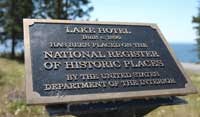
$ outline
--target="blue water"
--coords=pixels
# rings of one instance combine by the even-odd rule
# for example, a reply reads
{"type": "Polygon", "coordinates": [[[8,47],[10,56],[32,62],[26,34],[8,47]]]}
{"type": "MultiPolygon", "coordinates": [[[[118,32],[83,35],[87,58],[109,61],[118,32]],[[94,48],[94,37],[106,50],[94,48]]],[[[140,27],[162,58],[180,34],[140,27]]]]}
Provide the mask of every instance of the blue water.
{"type": "MultiPolygon", "coordinates": [[[[200,61],[197,56],[196,45],[194,44],[184,44],[178,43],[174,44],[176,43],[171,43],[170,45],[174,52],[175,52],[175,56],[177,57],[179,61],[184,62],[191,62],[195,63],[196,62],[200,62],[200,61]]],[[[10,52],[10,49],[6,49],[6,48],[10,48],[11,44],[10,43],[12,42],[7,42],[7,44],[6,45],[8,46],[2,45],[0,45],[0,53],[3,52],[10,52]]],[[[22,44],[18,44],[16,48],[17,52],[21,52],[23,49],[23,44],[21,43],[22,44]]]]}
{"type": "Polygon", "coordinates": [[[170,45],[175,53],[176,57],[180,60],[178,61],[185,62],[199,62],[200,60],[198,59],[197,46],[196,44],[184,44],[179,43],[175,44],[170,44],[170,45]]]}

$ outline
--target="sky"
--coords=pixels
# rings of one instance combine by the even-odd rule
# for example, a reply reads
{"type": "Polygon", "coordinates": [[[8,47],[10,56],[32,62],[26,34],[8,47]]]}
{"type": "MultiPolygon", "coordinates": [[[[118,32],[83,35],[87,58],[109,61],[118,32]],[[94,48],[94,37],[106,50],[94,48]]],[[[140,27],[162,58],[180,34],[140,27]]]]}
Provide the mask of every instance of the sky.
{"type": "Polygon", "coordinates": [[[196,43],[195,38],[197,38],[196,31],[194,28],[195,24],[192,23],[192,18],[193,16],[197,16],[198,12],[198,6],[200,6],[200,2],[197,1],[199,0],[91,0],[91,5],[93,5],[95,9],[91,12],[90,16],[90,20],[107,21],[131,22],[148,23],[155,23],[158,25],[165,37],[169,43],[196,43]]]}

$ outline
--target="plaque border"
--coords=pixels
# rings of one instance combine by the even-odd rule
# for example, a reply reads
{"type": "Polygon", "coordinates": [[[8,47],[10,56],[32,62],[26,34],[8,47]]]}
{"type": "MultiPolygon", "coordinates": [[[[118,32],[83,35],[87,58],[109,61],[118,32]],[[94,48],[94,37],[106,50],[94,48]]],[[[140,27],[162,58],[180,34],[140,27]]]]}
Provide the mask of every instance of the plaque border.
{"type": "Polygon", "coordinates": [[[151,98],[151,97],[160,96],[158,97],[167,96],[181,96],[183,95],[197,93],[197,89],[192,85],[191,81],[188,76],[185,72],[182,66],[178,60],[177,60],[173,51],[169,45],[168,44],[165,38],[161,32],[157,24],[152,23],[148,23],[118,22],[109,22],[89,21],[80,21],[60,20],[40,19],[23,19],[24,37],[25,64],[26,90],[26,103],[29,104],[44,104],[65,103],[75,103],[88,102],[103,101],[110,100],[115,99],[113,100],[128,99],[151,98]],[[66,24],[70,23],[77,24],[102,24],[123,25],[144,26],[148,26],[156,30],[167,48],[178,67],[186,79],[187,83],[184,88],[164,89],[155,90],[139,91],[118,92],[89,94],[68,95],[66,96],[42,96],[41,97],[39,93],[33,91],[32,73],[32,69],[30,43],[30,37],[29,26],[33,25],[35,23],[55,23],[53,24],[59,23],[66,24]]]}

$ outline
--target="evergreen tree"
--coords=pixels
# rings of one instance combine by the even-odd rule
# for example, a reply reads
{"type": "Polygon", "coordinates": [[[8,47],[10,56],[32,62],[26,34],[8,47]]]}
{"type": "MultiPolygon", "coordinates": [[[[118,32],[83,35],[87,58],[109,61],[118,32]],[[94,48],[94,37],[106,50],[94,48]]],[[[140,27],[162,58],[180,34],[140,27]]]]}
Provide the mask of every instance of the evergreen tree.
{"type": "Polygon", "coordinates": [[[10,39],[12,40],[11,49],[11,57],[15,59],[15,47],[18,42],[23,40],[23,18],[42,18],[63,19],[75,19],[80,18],[89,17],[89,12],[93,10],[93,6],[89,6],[90,1],[88,0],[0,0],[0,40],[1,42],[10,39]]]}
{"type": "Polygon", "coordinates": [[[93,9],[93,7],[91,6],[89,6],[90,1],[88,0],[40,0],[36,2],[37,5],[35,6],[38,6],[36,13],[36,16],[39,17],[44,18],[61,19],[72,19],[83,18],[84,16],[89,17],[89,11],[90,13],[93,9]]]}
{"type": "Polygon", "coordinates": [[[198,10],[199,12],[197,16],[195,18],[194,16],[192,22],[197,24],[197,26],[195,26],[196,31],[197,29],[197,34],[198,36],[196,40],[197,44],[198,57],[200,60],[200,7],[198,10]]]}
{"type": "Polygon", "coordinates": [[[32,13],[33,13],[34,7],[33,2],[28,0],[1,0],[0,3],[0,25],[3,29],[3,31],[0,39],[3,40],[11,39],[12,40],[11,49],[11,57],[14,58],[15,58],[15,47],[18,41],[23,39],[23,18],[31,17],[32,13]]]}

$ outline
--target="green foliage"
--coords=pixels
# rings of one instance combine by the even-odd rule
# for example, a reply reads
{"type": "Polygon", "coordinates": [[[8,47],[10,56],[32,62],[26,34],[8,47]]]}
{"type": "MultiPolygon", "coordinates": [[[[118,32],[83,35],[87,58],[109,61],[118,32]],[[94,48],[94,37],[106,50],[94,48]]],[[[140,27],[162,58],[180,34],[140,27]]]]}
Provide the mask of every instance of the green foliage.
{"type": "Polygon", "coordinates": [[[3,42],[6,40],[10,39],[12,40],[11,53],[11,57],[15,59],[15,47],[17,43],[22,41],[23,37],[23,18],[42,18],[63,19],[73,19],[89,17],[89,13],[93,10],[93,6],[89,6],[90,1],[88,0],[0,0],[0,41],[3,42]]]}
{"type": "Polygon", "coordinates": [[[1,0],[0,3],[0,25],[2,26],[3,30],[2,34],[0,39],[4,41],[4,40],[11,39],[12,41],[12,45],[11,54],[14,59],[15,55],[15,47],[18,41],[23,39],[23,18],[31,17],[34,9],[34,6],[32,1],[24,0],[1,0]]]}
{"type": "Polygon", "coordinates": [[[23,30],[22,32],[23,26],[23,18],[28,17],[30,17],[32,13],[33,9],[33,3],[31,1],[23,0],[9,0],[4,3],[4,4],[8,4],[3,8],[5,8],[4,17],[4,21],[5,19],[4,24],[5,22],[4,26],[4,30],[7,34],[7,36],[12,37],[13,32],[16,33],[16,37],[23,39],[22,38],[22,34],[23,30]]]}
{"type": "Polygon", "coordinates": [[[89,11],[90,13],[93,9],[93,7],[91,6],[89,6],[90,1],[88,0],[37,0],[39,1],[35,3],[37,4],[38,2],[38,9],[36,13],[37,18],[38,17],[45,18],[62,19],[72,19],[81,18],[85,16],[89,17],[89,11]]]}
{"type": "Polygon", "coordinates": [[[197,44],[198,57],[200,60],[200,7],[199,10],[198,8],[199,12],[197,16],[195,17],[193,17],[192,22],[196,24],[198,26],[193,27],[196,29],[197,33],[198,36],[196,40],[197,44]]]}

